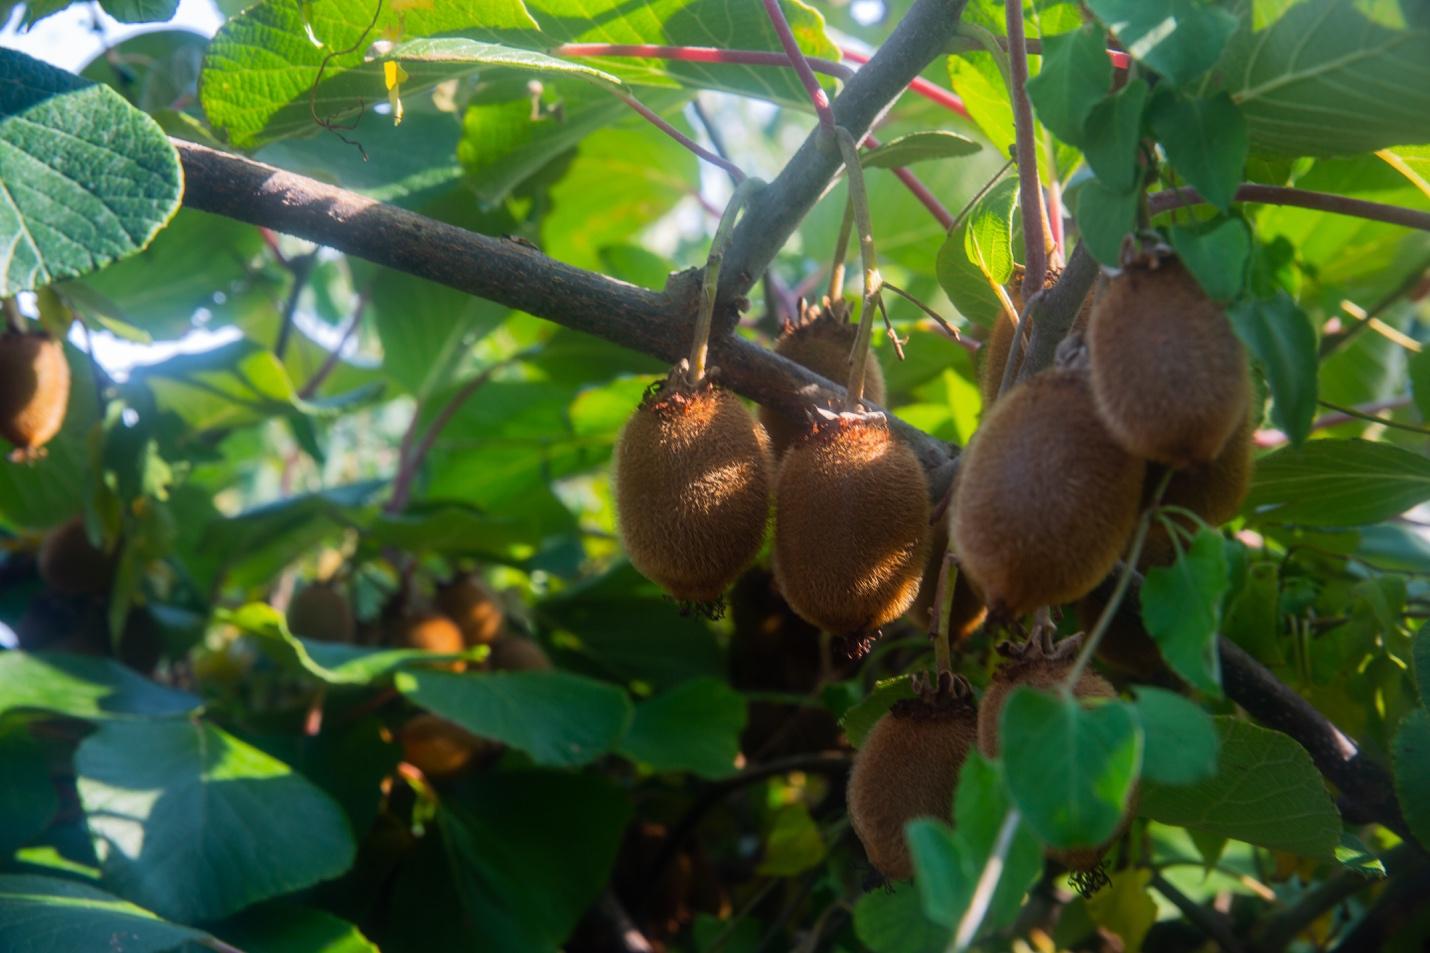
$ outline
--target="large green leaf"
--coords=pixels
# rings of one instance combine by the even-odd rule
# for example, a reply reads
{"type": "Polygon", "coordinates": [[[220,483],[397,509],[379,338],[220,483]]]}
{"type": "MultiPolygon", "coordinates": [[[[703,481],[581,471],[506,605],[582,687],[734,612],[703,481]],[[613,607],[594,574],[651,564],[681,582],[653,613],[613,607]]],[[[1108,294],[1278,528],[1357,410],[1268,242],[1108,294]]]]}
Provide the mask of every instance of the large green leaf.
{"type": "Polygon", "coordinates": [[[1344,155],[1367,152],[1387,146],[1427,142],[1430,131],[1430,31],[1411,28],[1406,19],[1407,6],[1395,0],[1362,0],[1353,4],[1340,0],[1238,0],[1235,7],[1242,22],[1215,71],[1247,119],[1254,151],[1295,155],[1344,155]]]}
{"type": "Polygon", "coordinates": [[[740,734],[746,723],[746,707],[743,697],[720,679],[707,678],[694,680],[669,690],[637,706],[630,728],[619,749],[629,757],[658,771],[687,771],[708,778],[723,777],[733,772],[740,749],[740,734]]]}
{"type": "Polygon", "coordinates": [[[1220,662],[1216,647],[1222,600],[1229,586],[1227,565],[1223,540],[1216,531],[1203,527],[1171,566],[1149,568],[1141,592],[1141,608],[1144,624],[1170,666],[1183,678],[1202,691],[1218,698],[1221,694],[1220,662]]]}
{"type": "Polygon", "coordinates": [[[0,948],[28,953],[73,953],[83,950],[121,951],[125,953],[161,953],[191,941],[201,941],[206,937],[201,931],[165,921],[149,911],[87,884],[48,876],[0,874],[0,948]]]}
{"type": "Polygon", "coordinates": [[[0,719],[0,764],[5,764],[5,771],[0,774],[0,858],[7,858],[48,826],[60,806],[55,786],[50,777],[50,761],[44,743],[32,733],[29,718],[11,716],[0,719]]]}
{"type": "Polygon", "coordinates": [[[180,719],[105,722],[80,744],[75,756],[76,784],[106,885],[122,896],[180,921],[214,919],[263,899],[297,890],[342,873],[352,861],[356,847],[345,816],[329,796],[276,760],[209,723],[180,719]]]}
{"type": "Polygon", "coordinates": [[[1378,522],[1398,515],[1430,498],[1430,459],[1391,445],[1360,440],[1326,440],[1314,440],[1299,448],[1287,447],[1258,460],[1247,508],[1258,520],[1319,526],[1349,526],[1378,522]]]}
{"type": "Polygon", "coordinates": [[[627,730],[633,712],[624,692],[611,685],[563,671],[530,672],[459,675],[441,672],[400,672],[396,678],[396,687],[414,703],[481,736],[491,738],[528,753],[537,764],[568,766],[587,764],[612,750],[627,730]]]}
{"type": "Polygon", "coordinates": [[[1341,834],[1341,819],[1307,751],[1286,735],[1229,717],[1215,718],[1220,744],[1219,770],[1213,778],[1188,786],[1166,786],[1147,779],[1141,792],[1140,813],[1159,821],[1314,858],[1330,859],[1341,834]]]}
{"type": "Polygon", "coordinates": [[[1009,795],[1032,830],[1046,843],[1061,848],[1095,846],[1112,836],[1121,821],[1140,768],[1144,738],[1131,706],[1118,700],[1087,709],[1071,696],[1051,695],[1021,686],[1010,695],[1000,715],[999,734],[1009,795]]]}
{"type": "Polygon", "coordinates": [[[1014,261],[1012,247],[1013,225],[1017,199],[1017,181],[1010,179],[999,183],[984,197],[961,225],[949,232],[938,252],[936,267],[939,283],[953,304],[965,318],[978,324],[991,325],[1002,310],[1001,300],[993,289],[994,284],[1003,284],[1011,278],[1014,261]]]}
{"type": "Polygon", "coordinates": [[[935,953],[943,949],[948,939],[948,931],[928,919],[923,911],[920,892],[914,885],[900,882],[892,887],[877,888],[865,894],[856,904],[853,912],[854,928],[859,940],[876,953],[935,953]]]}
{"type": "Polygon", "coordinates": [[[371,310],[383,350],[383,372],[405,391],[422,399],[449,385],[469,349],[511,312],[503,306],[455,291],[444,286],[385,268],[373,280],[371,310]]]}
{"type": "Polygon", "coordinates": [[[353,925],[322,910],[283,903],[277,903],[254,908],[213,928],[215,934],[231,945],[248,953],[378,953],[378,948],[353,925]]]}
{"type": "Polygon", "coordinates": [[[133,23],[164,22],[173,17],[179,6],[179,0],[100,0],[101,7],[111,16],[120,22],[133,23]]]}
{"type": "Polygon", "coordinates": [[[0,298],[89,272],[143,249],[178,207],[183,185],[176,153],[159,127],[110,88],[91,83],[14,50],[0,50],[0,216],[0,298]]]}
{"type": "Polygon", "coordinates": [[[116,715],[164,715],[186,713],[198,707],[199,699],[151,681],[115,661],[66,653],[32,653],[13,651],[0,653],[0,712],[16,709],[34,709],[81,718],[98,719],[116,715]]]}
{"type": "Polygon", "coordinates": [[[1234,102],[1225,94],[1196,98],[1168,93],[1154,96],[1148,114],[1150,125],[1166,152],[1171,165],[1209,202],[1225,211],[1229,206],[1242,179],[1248,151],[1246,123],[1234,102]]]}
{"type": "Polygon", "coordinates": [[[1211,68],[1218,58],[1237,25],[1236,19],[1227,12],[1199,0],[1088,0],[1088,7],[1118,38],[1132,57],[1144,63],[1177,86],[1191,82],[1211,68]]]}
{"type": "Polygon", "coordinates": [[[1069,143],[1080,144],[1085,140],[1085,127],[1092,109],[1108,93],[1112,78],[1112,68],[1105,51],[1104,35],[1100,29],[1091,25],[1077,32],[1045,40],[1042,69],[1027,82],[1027,90],[1041,122],[1058,137],[1069,143]]]}
{"type": "Polygon", "coordinates": [[[1402,721],[1397,731],[1393,746],[1396,794],[1411,831],[1422,845],[1430,842],[1430,711],[1420,708],[1409,713],[1402,721]]]}
{"type": "Polygon", "coordinates": [[[1165,690],[1147,686],[1138,686],[1135,707],[1146,738],[1141,776],[1155,782],[1168,785],[1189,784],[1204,780],[1214,775],[1217,767],[1219,742],[1211,717],[1198,705],[1182,696],[1165,690]]]}

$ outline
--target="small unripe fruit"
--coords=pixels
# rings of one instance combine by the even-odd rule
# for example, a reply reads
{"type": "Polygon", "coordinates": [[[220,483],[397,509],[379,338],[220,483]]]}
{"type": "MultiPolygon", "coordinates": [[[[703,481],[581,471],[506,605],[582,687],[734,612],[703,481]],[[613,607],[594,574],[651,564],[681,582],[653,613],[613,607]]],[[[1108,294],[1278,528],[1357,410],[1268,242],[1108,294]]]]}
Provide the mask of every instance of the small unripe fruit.
{"type": "Polygon", "coordinates": [[[437,607],[459,626],[468,647],[492,643],[500,633],[505,619],[501,605],[493,592],[480,578],[473,574],[466,574],[439,588],[436,594],[437,607]]]}
{"type": "Polygon", "coordinates": [[[64,422],[70,387],[70,373],[61,343],[44,334],[17,333],[12,331],[0,335],[0,435],[16,446],[16,457],[26,458],[38,455],[38,451],[58,433],[64,422]]]}
{"type": "Polygon", "coordinates": [[[541,671],[553,669],[552,663],[540,645],[528,638],[508,635],[498,639],[491,644],[488,663],[491,668],[498,671],[541,671]]]}
{"type": "MultiPolygon", "coordinates": [[[[1237,515],[1250,487],[1254,465],[1254,423],[1249,413],[1214,459],[1204,464],[1188,466],[1173,473],[1161,498],[1161,504],[1191,510],[1212,526],[1218,526],[1237,515]]],[[[1155,518],[1150,525],[1139,566],[1167,565],[1175,560],[1175,548],[1161,520],[1155,518]]],[[[1189,519],[1172,514],[1164,515],[1193,532],[1196,528],[1189,519]]],[[[1159,477],[1154,468],[1148,472],[1147,487],[1149,497],[1159,477]]]]}
{"type": "Polygon", "coordinates": [[[915,455],[891,433],[882,417],[846,415],[821,423],[816,431],[785,454],[777,481],[773,570],[783,596],[800,616],[835,635],[865,637],[902,614],[915,600],[927,558],[930,509],[926,476],[915,455]]]}
{"type": "Polygon", "coordinates": [[[1059,604],[1079,598],[1097,584],[1115,564],[1135,526],[1145,464],[1113,442],[1096,415],[1085,375],[1077,369],[1058,367],[1041,372],[1005,395],[984,421],[962,457],[951,517],[955,551],[962,567],[996,616],[1017,617],[1041,606],[1059,604]]]}
{"type": "Polygon", "coordinates": [[[399,742],[402,748],[404,761],[416,767],[429,779],[444,779],[460,772],[480,756],[495,752],[499,747],[498,743],[480,737],[453,723],[434,715],[423,713],[414,716],[404,723],[399,733],[399,742]]]}
{"type": "Polygon", "coordinates": [[[646,398],[624,428],[616,448],[614,479],[619,535],[633,565],[678,600],[696,604],[713,604],[761,548],[768,518],[774,467],[765,431],[733,393],[713,385],[709,378],[692,388],[683,384],[678,369],[646,398]]]}
{"type": "Polygon", "coordinates": [[[1177,258],[1155,256],[1132,264],[1109,281],[1095,303],[1088,330],[1092,387],[1100,416],[1119,444],[1131,454],[1176,467],[1211,461],[1244,419],[1251,395],[1245,351],[1221,308],[1206,295],[1177,258]]]}
{"type": "MultiPolygon", "coordinates": [[[[775,352],[840,385],[846,384],[851,370],[851,355],[857,334],[857,325],[849,323],[849,306],[844,300],[831,305],[827,299],[821,307],[804,309],[799,321],[788,325],[774,347],[775,352]]],[[[786,450],[811,430],[812,425],[806,418],[793,419],[763,406],[760,411],[760,421],[767,430],[776,456],[782,456],[786,450]]],[[[871,350],[865,369],[863,397],[873,403],[882,405],[887,397],[884,375],[875,355],[871,350]]]]}
{"type": "Polygon", "coordinates": [[[913,875],[912,861],[904,835],[905,823],[924,816],[947,821],[951,818],[954,793],[963,764],[975,741],[977,713],[969,693],[939,693],[930,702],[920,698],[899,701],[874,725],[855,757],[847,792],[850,822],[873,866],[890,879],[907,879],[913,875]]]}
{"type": "Polygon", "coordinates": [[[355,633],[355,620],[347,599],[332,585],[325,582],[307,586],[295,595],[289,607],[287,615],[289,629],[297,636],[324,642],[352,643],[355,633]]]}
{"type": "Polygon", "coordinates": [[[47,533],[40,546],[37,561],[39,575],[48,586],[57,592],[68,595],[108,595],[116,565],[116,557],[99,549],[89,541],[82,517],[74,517],[47,533]]]}
{"type": "Polygon", "coordinates": [[[460,629],[447,617],[432,611],[417,611],[406,615],[397,621],[394,636],[395,643],[402,647],[437,653],[455,653],[463,651],[465,646],[460,629]]]}

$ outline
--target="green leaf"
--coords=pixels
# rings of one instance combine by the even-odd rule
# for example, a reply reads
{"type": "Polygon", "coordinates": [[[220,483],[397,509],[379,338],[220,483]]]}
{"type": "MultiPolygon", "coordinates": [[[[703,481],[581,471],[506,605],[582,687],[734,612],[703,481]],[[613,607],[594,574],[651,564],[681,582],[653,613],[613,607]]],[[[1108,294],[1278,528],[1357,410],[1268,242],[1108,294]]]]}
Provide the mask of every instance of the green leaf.
{"type": "Polygon", "coordinates": [[[1009,179],[998,184],[984,197],[961,225],[949,233],[939,251],[936,264],[938,281],[954,305],[965,318],[980,324],[992,324],[1003,308],[992,286],[1005,283],[1012,277],[1014,260],[1012,249],[1013,223],[1017,197],[1017,180],[1009,179]]]}
{"type": "Polygon", "coordinates": [[[891,888],[879,888],[865,894],[855,905],[853,915],[855,934],[874,953],[936,953],[943,950],[948,938],[946,929],[930,921],[923,913],[919,891],[912,883],[899,882],[891,888]]]}
{"type": "Polygon", "coordinates": [[[1228,309],[1227,315],[1234,329],[1265,372],[1273,400],[1271,419],[1288,437],[1294,445],[1300,445],[1308,436],[1316,408],[1317,390],[1317,348],[1315,332],[1307,316],[1288,295],[1281,293],[1270,299],[1243,299],[1228,309]]]}
{"type": "Polygon", "coordinates": [[[345,816],[329,796],[275,759],[211,724],[189,719],[106,721],[80,744],[75,756],[76,784],[105,883],[120,895],[179,921],[218,918],[257,901],[306,887],[341,874],[353,860],[356,847],[345,816]]]}
{"type": "Polygon", "coordinates": [[[244,426],[267,421],[272,417],[319,410],[319,406],[301,400],[283,365],[272,352],[250,340],[239,341],[196,354],[181,354],[159,363],[136,369],[130,380],[130,387],[142,385],[150,390],[159,409],[173,413],[194,430],[244,426]]]}
{"type": "Polygon", "coordinates": [[[179,0],[100,0],[100,4],[104,11],[117,20],[124,23],[142,23],[167,21],[173,17],[179,5],[179,0]]]}
{"type": "Polygon", "coordinates": [[[1227,89],[1247,117],[1252,143],[1257,152],[1293,155],[1349,155],[1370,152],[1387,146],[1430,141],[1430,57],[1424,55],[1430,40],[1423,17],[1413,29],[1406,16],[1412,5],[1386,0],[1346,3],[1341,0],[1297,0],[1272,4],[1239,4],[1241,25],[1218,66],[1217,74],[1228,79],[1227,89]]]}
{"type": "Polygon", "coordinates": [[[632,720],[632,710],[624,692],[609,684],[562,671],[513,672],[466,676],[439,672],[404,672],[397,674],[396,685],[412,702],[483,737],[493,739],[528,753],[537,764],[568,766],[587,764],[614,749],[632,720]]]}
{"type": "Polygon", "coordinates": [[[1140,813],[1158,821],[1313,858],[1330,859],[1341,835],[1342,822],[1320,776],[1306,750],[1286,735],[1223,715],[1214,719],[1220,739],[1219,769],[1215,777],[1191,786],[1167,786],[1148,781],[1142,786],[1140,813]]]}
{"type": "Polygon", "coordinates": [[[1229,12],[1196,0],[1088,0],[1087,6],[1116,35],[1130,55],[1178,86],[1185,85],[1203,74],[1215,64],[1237,26],[1237,18],[1229,12]]]}
{"type": "Polygon", "coordinates": [[[1089,179],[1077,189],[1075,216],[1080,235],[1095,259],[1106,266],[1119,267],[1123,242],[1126,236],[1135,229],[1141,193],[1135,188],[1124,192],[1114,191],[1097,179],[1089,179]]]}
{"type": "Polygon", "coordinates": [[[1430,459],[1392,445],[1356,439],[1342,440],[1313,440],[1300,447],[1287,447],[1259,459],[1246,508],[1257,520],[1315,526],[1350,526],[1379,522],[1400,514],[1430,499],[1430,459]]]}
{"type": "MultiPolygon", "coordinates": [[[[489,773],[455,799],[444,799],[437,821],[451,871],[442,871],[443,880],[455,881],[467,918],[480,929],[474,949],[516,953],[559,949],[607,884],[631,811],[625,791],[597,775],[528,770],[489,773]]],[[[424,898],[413,898],[418,909],[426,910],[424,898]]],[[[420,949],[430,949],[424,936],[420,949]]]]}
{"type": "Polygon", "coordinates": [[[176,154],[159,126],[109,87],[94,84],[15,51],[0,48],[0,181],[8,184],[0,196],[0,298],[37,289],[57,281],[82,275],[143,249],[178,208],[183,186],[176,154]]]}
{"type": "Polygon", "coordinates": [[[94,887],[71,880],[45,876],[0,874],[0,948],[28,953],[74,953],[81,950],[121,950],[125,953],[160,953],[190,941],[203,941],[206,935],[202,931],[164,921],[151,912],[94,887]]]}
{"type": "Polygon", "coordinates": [[[1086,134],[1082,147],[1088,164],[1099,179],[1113,190],[1125,193],[1138,185],[1138,152],[1140,145],[1143,113],[1148,93],[1147,83],[1140,78],[1133,78],[1121,89],[1097,103],[1088,114],[1085,124],[1086,134]]]}
{"type": "Polygon", "coordinates": [[[1172,94],[1154,96],[1148,115],[1151,128],[1163,146],[1174,169],[1194,186],[1203,198],[1224,211],[1228,209],[1242,180],[1248,153],[1246,122],[1233,100],[1223,92],[1211,97],[1193,98],[1172,94]]]}
{"type": "Polygon", "coordinates": [[[950,84],[957,91],[971,117],[980,130],[992,143],[1000,155],[1007,156],[1015,141],[1014,117],[1007,84],[997,63],[988,52],[980,50],[947,57],[946,62],[950,84]]]}
{"type": "Polygon", "coordinates": [[[1280,621],[1278,563],[1263,560],[1249,566],[1241,587],[1228,602],[1221,627],[1221,634],[1246,650],[1263,663],[1272,666],[1284,663],[1284,655],[1279,643],[1280,621]]]}
{"type": "Polygon", "coordinates": [[[850,744],[856,749],[862,746],[864,740],[877,722],[897,701],[915,697],[908,676],[896,676],[877,681],[868,695],[848,709],[841,719],[840,724],[850,744]]]}
{"type": "Polygon", "coordinates": [[[818,826],[804,803],[797,802],[779,808],[775,813],[772,825],[764,846],[764,852],[756,871],[758,875],[780,877],[795,876],[820,864],[829,852],[818,826]]]}
{"type": "Polygon", "coordinates": [[[1202,528],[1172,566],[1152,568],[1147,572],[1141,591],[1142,618],[1148,632],[1157,643],[1163,657],[1177,674],[1199,689],[1215,697],[1221,697],[1220,661],[1216,648],[1222,600],[1229,586],[1227,561],[1222,538],[1215,530],[1202,528]]]}
{"type": "Polygon", "coordinates": [[[1387,877],[1387,873],[1383,863],[1365,844],[1349,832],[1342,834],[1340,841],[1334,851],[1336,859],[1341,865],[1355,871],[1368,878],[1379,879],[1387,877]]]}
{"type": "Polygon", "coordinates": [[[88,656],[63,653],[0,652],[0,713],[16,709],[34,709],[88,719],[100,719],[113,715],[170,715],[194,711],[200,703],[198,698],[151,681],[115,661],[88,656]]]}
{"type": "Polygon", "coordinates": [[[1086,900],[1087,911],[1093,922],[1104,930],[1120,938],[1125,950],[1141,950],[1144,939],[1158,917],[1158,906],[1147,890],[1153,873],[1145,869],[1125,869],[1112,874],[1110,883],[1086,900]]]}
{"type": "Polygon", "coordinates": [[[1422,420],[1430,420],[1430,349],[1423,349],[1408,358],[1408,374],[1415,406],[1422,420]]]}
{"type": "Polygon", "coordinates": [[[1401,721],[1393,742],[1393,759],[1396,795],[1411,831],[1422,845],[1430,844],[1430,710],[1420,708],[1412,711],[1401,721]]]}
{"type": "Polygon", "coordinates": [[[1145,736],[1142,777],[1166,785],[1181,785],[1195,783],[1211,777],[1216,773],[1218,756],[1218,738],[1211,717],[1199,706],[1178,694],[1148,686],[1137,686],[1135,708],[1145,736]]]}
{"type": "Polygon", "coordinates": [[[220,608],[215,610],[214,618],[256,638],[261,649],[293,670],[300,670],[331,686],[364,687],[403,668],[426,667],[436,663],[460,659],[482,660],[486,653],[482,648],[460,653],[437,653],[413,649],[376,649],[353,645],[300,639],[293,635],[283,614],[266,603],[250,603],[233,610],[220,608]]]}
{"type": "Polygon", "coordinates": [[[1078,31],[1044,39],[1042,66],[1039,73],[1027,81],[1027,92],[1042,124],[1065,142],[1079,146],[1087,140],[1086,127],[1090,112],[1108,93],[1112,78],[1112,67],[1107,55],[1102,31],[1090,25],[1078,31]]]}
{"type": "Polygon", "coordinates": [[[461,37],[442,37],[411,40],[397,45],[384,59],[405,62],[446,63],[509,68],[540,75],[567,76],[617,87],[624,85],[619,78],[601,69],[548,55],[541,52],[461,37]]]}
{"type": "Polygon", "coordinates": [[[214,932],[227,943],[247,953],[378,953],[378,947],[361,934],[356,926],[322,910],[283,903],[276,903],[255,908],[213,928],[214,932]]]}
{"type": "Polygon", "coordinates": [[[60,807],[55,786],[50,778],[50,762],[44,743],[32,733],[30,719],[19,717],[0,718],[0,763],[5,764],[5,771],[0,774],[0,858],[7,858],[48,827],[60,807]]]}
{"type": "Polygon", "coordinates": [[[1186,227],[1174,224],[1169,229],[1171,241],[1179,257],[1209,296],[1220,302],[1227,302],[1237,297],[1245,286],[1251,247],[1251,233],[1245,221],[1236,217],[1220,216],[1209,221],[1186,227]]]}
{"type": "Polygon", "coordinates": [[[687,682],[638,705],[630,728],[620,745],[621,753],[657,771],[688,771],[702,777],[715,778],[727,776],[735,770],[735,762],[740,752],[740,734],[746,724],[746,705],[743,697],[722,680],[703,678],[687,682]]]}
{"type": "Polygon", "coordinates": [[[1021,687],[1012,692],[1000,716],[999,734],[1008,791],[1029,826],[1046,844],[1061,848],[1095,846],[1111,838],[1121,820],[1140,767],[1143,737],[1130,705],[1117,701],[1086,709],[1074,699],[1021,687]]]}
{"type": "Polygon", "coordinates": [[[926,130],[898,137],[862,154],[861,163],[866,168],[897,168],[928,160],[956,158],[974,154],[982,148],[977,142],[959,134],[942,130],[926,130]]]}
{"type": "Polygon", "coordinates": [[[1430,620],[1421,625],[1414,638],[1412,649],[1414,677],[1420,696],[1422,706],[1430,710],[1430,620]]]}

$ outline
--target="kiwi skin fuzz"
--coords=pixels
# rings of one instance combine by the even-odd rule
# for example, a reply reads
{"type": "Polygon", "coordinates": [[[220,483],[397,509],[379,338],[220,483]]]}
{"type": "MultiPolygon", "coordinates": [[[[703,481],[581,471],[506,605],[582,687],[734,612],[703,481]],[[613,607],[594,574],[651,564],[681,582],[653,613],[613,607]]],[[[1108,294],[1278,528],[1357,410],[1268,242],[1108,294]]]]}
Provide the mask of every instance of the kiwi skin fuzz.
{"type": "Polygon", "coordinates": [[[677,382],[679,371],[649,394],[621,432],[615,451],[614,487],[620,539],[634,567],[680,601],[695,604],[716,604],[741,570],[753,560],[762,545],[768,520],[774,465],[766,432],[734,394],[708,381],[690,389],[677,382]]]}
{"type": "Polygon", "coordinates": [[[866,636],[904,613],[917,596],[928,553],[930,505],[926,475],[913,453],[890,432],[882,417],[845,417],[827,422],[787,453],[780,467],[776,490],[776,522],[772,564],[777,583],[788,604],[803,618],[836,636],[866,636]]]}
{"type": "Polygon", "coordinates": [[[504,613],[496,596],[484,582],[474,574],[465,574],[438,588],[436,595],[436,606],[459,626],[468,647],[489,644],[500,635],[504,621],[504,613]]]}
{"type": "MultiPolygon", "coordinates": [[[[1250,488],[1254,466],[1254,424],[1252,415],[1248,413],[1217,456],[1208,463],[1190,466],[1173,472],[1162,497],[1162,504],[1189,509],[1212,526],[1218,526],[1237,516],[1250,488]]],[[[1155,518],[1150,526],[1138,567],[1169,565],[1175,560],[1176,550],[1161,520],[1155,518]]],[[[1159,476],[1155,468],[1149,468],[1145,492],[1150,496],[1159,476]]],[[[1168,518],[1192,531],[1196,528],[1189,519],[1168,513],[1168,518]]]]}
{"type": "Polygon", "coordinates": [[[326,642],[353,643],[356,629],[355,619],[346,599],[333,585],[322,583],[308,585],[294,597],[287,613],[289,629],[297,636],[326,642]]]}
{"type": "MultiPolygon", "coordinates": [[[[842,303],[807,311],[799,322],[788,325],[774,347],[774,352],[840,385],[846,384],[851,368],[851,354],[857,334],[857,326],[848,322],[848,307],[842,303]]],[[[761,407],[759,418],[769,435],[775,455],[780,457],[803,436],[810,431],[812,425],[806,419],[794,419],[769,408],[761,407]]],[[[872,403],[882,405],[886,398],[886,382],[875,353],[871,351],[865,370],[864,397],[872,403]]]]}
{"type": "Polygon", "coordinates": [[[35,334],[8,332],[0,335],[0,436],[14,444],[20,457],[31,457],[60,431],[65,418],[70,388],[70,372],[61,343],[42,333],[35,334]]]}
{"type": "Polygon", "coordinates": [[[851,824],[874,867],[892,881],[912,878],[913,865],[903,832],[906,822],[923,816],[949,820],[954,793],[963,763],[975,742],[977,713],[969,699],[938,699],[932,704],[916,698],[900,701],[874,725],[855,757],[846,793],[851,824]]]}
{"type": "Polygon", "coordinates": [[[538,643],[528,638],[508,635],[495,640],[491,645],[487,663],[493,669],[499,671],[538,671],[551,670],[553,666],[548,656],[538,643]]]}
{"type": "Polygon", "coordinates": [[[482,738],[453,723],[432,714],[422,713],[414,716],[402,725],[398,737],[403,753],[403,760],[416,767],[428,778],[438,780],[456,775],[480,756],[500,750],[497,742],[482,738]]]}
{"type": "MultiPolygon", "coordinates": [[[[439,613],[428,610],[416,610],[398,618],[394,624],[392,641],[400,647],[442,654],[464,652],[465,646],[461,631],[454,622],[439,613]]],[[[466,670],[466,661],[456,660],[441,667],[460,672],[466,670]]]]}
{"type": "Polygon", "coordinates": [[[1084,372],[1069,368],[1049,368],[1005,394],[983,422],[963,456],[952,508],[951,525],[956,555],[977,590],[982,592],[995,618],[1015,618],[1041,606],[1060,604],[1079,598],[1101,581],[1116,563],[1136,525],[1145,464],[1115,443],[1097,418],[1084,372]]]}
{"type": "Polygon", "coordinates": [[[116,566],[116,556],[100,550],[89,541],[82,517],[76,516],[49,531],[42,540],[37,557],[37,566],[40,577],[50,588],[59,593],[73,596],[84,595],[103,596],[108,595],[116,566]]]}
{"type": "Polygon", "coordinates": [[[1119,444],[1137,456],[1176,468],[1213,460],[1245,418],[1251,395],[1246,353],[1221,308],[1206,295],[1176,258],[1153,258],[1148,262],[1131,264],[1107,284],[1095,303],[1088,330],[1092,386],[1100,416],[1119,444]]]}

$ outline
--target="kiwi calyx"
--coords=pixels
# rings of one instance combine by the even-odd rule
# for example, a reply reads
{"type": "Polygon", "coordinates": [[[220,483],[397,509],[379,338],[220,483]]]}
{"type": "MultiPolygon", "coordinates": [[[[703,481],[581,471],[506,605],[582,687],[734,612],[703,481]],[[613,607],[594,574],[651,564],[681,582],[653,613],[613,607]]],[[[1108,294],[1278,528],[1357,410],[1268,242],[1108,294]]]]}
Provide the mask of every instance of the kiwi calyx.
{"type": "Polygon", "coordinates": [[[916,698],[899,700],[890,709],[901,712],[900,717],[912,717],[926,720],[976,712],[977,702],[971,685],[963,676],[944,671],[931,678],[928,673],[916,672],[911,676],[911,684],[916,698]]]}

